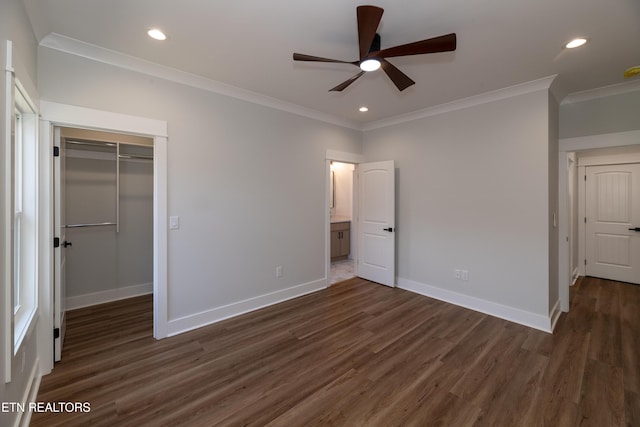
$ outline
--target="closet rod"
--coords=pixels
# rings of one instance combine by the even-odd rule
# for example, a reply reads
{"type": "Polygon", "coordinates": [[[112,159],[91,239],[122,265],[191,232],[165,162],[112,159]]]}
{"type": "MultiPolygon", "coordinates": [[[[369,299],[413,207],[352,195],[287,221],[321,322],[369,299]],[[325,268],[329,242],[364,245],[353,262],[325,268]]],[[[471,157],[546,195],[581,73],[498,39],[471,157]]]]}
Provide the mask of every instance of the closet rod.
{"type": "Polygon", "coordinates": [[[116,147],[116,143],[104,142],[96,142],[80,140],[74,140],[66,140],[66,143],[70,144],[83,145],[101,147],[116,147]]]}
{"type": "Polygon", "coordinates": [[[136,159],[153,160],[153,156],[142,155],[128,154],[119,154],[118,158],[131,159],[136,159]]]}
{"type": "Polygon", "coordinates": [[[103,226],[107,226],[118,225],[114,222],[104,222],[102,223],[92,223],[72,224],[66,225],[65,228],[79,228],[86,227],[103,226]]]}

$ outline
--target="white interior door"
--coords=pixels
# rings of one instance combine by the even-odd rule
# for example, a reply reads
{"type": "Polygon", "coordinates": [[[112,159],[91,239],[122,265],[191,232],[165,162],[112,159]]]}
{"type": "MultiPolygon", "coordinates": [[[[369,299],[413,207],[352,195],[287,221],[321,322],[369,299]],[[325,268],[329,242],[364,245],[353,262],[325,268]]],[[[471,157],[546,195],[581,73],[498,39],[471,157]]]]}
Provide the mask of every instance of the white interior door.
{"type": "Polygon", "coordinates": [[[586,168],[586,275],[618,281],[640,284],[640,164],[627,164],[623,165],[591,166],[586,168]]]}
{"type": "Polygon", "coordinates": [[[395,172],[393,160],[373,163],[363,163],[358,165],[358,193],[359,197],[358,234],[358,252],[357,275],[362,278],[393,287],[395,286],[395,172]]]}
{"type": "Polygon", "coordinates": [[[54,360],[60,362],[66,326],[65,310],[66,284],[65,264],[66,262],[65,249],[70,243],[66,241],[65,192],[65,149],[61,139],[60,128],[56,127],[54,130],[54,146],[58,147],[59,155],[54,158],[54,234],[58,239],[58,247],[54,248],[54,317],[53,321],[54,329],[54,360]]]}

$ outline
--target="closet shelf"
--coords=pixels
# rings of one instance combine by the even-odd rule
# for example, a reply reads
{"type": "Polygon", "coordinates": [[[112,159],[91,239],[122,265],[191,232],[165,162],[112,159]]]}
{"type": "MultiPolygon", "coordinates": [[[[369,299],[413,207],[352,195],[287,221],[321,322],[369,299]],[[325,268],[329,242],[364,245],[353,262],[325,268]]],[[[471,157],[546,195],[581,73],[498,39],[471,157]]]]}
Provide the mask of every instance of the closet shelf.
{"type": "Polygon", "coordinates": [[[85,227],[106,226],[115,226],[118,224],[115,222],[104,222],[100,223],[89,223],[75,224],[71,224],[65,225],[65,228],[80,228],[85,227]]]}

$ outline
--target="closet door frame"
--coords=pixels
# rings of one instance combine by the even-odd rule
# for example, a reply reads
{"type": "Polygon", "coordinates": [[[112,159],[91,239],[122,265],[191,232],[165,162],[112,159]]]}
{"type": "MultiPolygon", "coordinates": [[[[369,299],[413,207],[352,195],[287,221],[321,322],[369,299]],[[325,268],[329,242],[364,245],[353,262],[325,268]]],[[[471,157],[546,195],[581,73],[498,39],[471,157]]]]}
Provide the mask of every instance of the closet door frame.
{"type": "Polygon", "coordinates": [[[39,299],[40,319],[38,323],[38,343],[41,375],[48,373],[53,369],[53,255],[53,184],[51,178],[53,174],[53,130],[55,126],[81,128],[100,131],[130,133],[153,138],[154,147],[153,244],[153,263],[154,337],[159,340],[168,336],[167,269],[167,187],[168,137],[166,121],[157,120],[45,101],[41,101],[40,143],[39,152],[41,166],[39,204],[40,218],[49,218],[40,223],[40,240],[39,267],[43,273],[39,289],[39,299]]]}

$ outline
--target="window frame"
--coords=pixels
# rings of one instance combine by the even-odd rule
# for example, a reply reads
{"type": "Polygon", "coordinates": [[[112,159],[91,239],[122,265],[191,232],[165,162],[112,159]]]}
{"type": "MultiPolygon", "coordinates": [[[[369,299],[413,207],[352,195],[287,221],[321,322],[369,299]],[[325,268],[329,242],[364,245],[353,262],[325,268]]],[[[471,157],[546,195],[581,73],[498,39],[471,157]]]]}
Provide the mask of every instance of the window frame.
{"type": "Polygon", "coordinates": [[[38,252],[37,248],[38,236],[38,205],[37,201],[38,187],[38,124],[39,120],[36,108],[18,79],[14,81],[14,112],[12,138],[13,147],[12,190],[13,211],[12,222],[13,233],[12,258],[13,273],[12,280],[12,293],[17,292],[17,297],[12,296],[13,314],[13,355],[17,354],[25,337],[29,334],[35,323],[35,319],[38,308],[38,252]]]}

